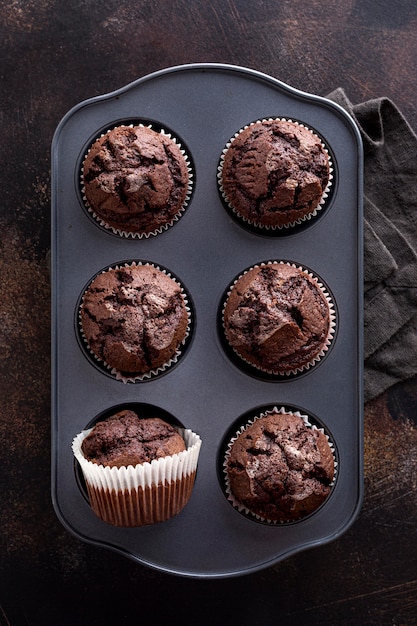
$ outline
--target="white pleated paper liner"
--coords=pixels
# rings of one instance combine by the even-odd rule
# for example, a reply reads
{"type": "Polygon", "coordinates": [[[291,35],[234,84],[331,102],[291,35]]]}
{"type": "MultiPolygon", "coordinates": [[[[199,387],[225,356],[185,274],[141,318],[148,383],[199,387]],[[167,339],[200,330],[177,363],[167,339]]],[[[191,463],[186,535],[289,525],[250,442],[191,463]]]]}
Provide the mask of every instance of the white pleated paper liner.
{"type": "Polygon", "coordinates": [[[100,369],[116,379],[124,383],[135,383],[145,381],[165,373],[169,369],[175,365],[182,356],[186,348],[191,337],[192,330],[193,316],[188,296],[183,286],[175,276],[167,270],[156,264],[148,262],[133,261],[120,264],[116,264],[106,268],[101,273],[125,267],[148,266],[156,269],[162,272],[175,281],[180,288],[188,320],[185,336],[171,358],[161,365],[153,368],[143,373],[127,372],[122,371],[115,368],[110,365],[90,348],[88,341],[83,331],[81,316],[81,312],[84,295],[95,278],[94,276],[83,291],[77,311],[77,316],[78,332],[81,339],[84,350],[93,362],[100,366],[100,369]]]}
{"type": "Polygon", "coordinates": [[[327,353],[334,339],[336,328],[336,313],[334,303],[327,289],[311,271],[297,264],[285,261],[268,261],[263,263],[255,264],[246,270],[236,278],[228,290],[222,306],[221,318],[222,324],[222,330],[224,341],[228,348],[239,361],[246,365],[250,370],[260,372],[268,376],[275,377],[290,377],[298,375],[309,370],[315,365],[320,362],[327,353]],[[234,287],[240,278],[246,274],[252,269],[277,264],[284,264],[298,269],[312,279],[324,296],[328,305],[329,315],[329,328],[320,351],[308,362],[292,369],[273,369],[265,368],[250,361],[243,356],[228,342],[226,332],[224,321],[224,314],[227,301],[234,287]]]}
{"type": "Polygon", "coordinates": [[[310,422],[309,416],[296,410],[293,411],[281,406],[279,408],[276,406],[258,414],[248,421],[237,430],[235,434],[228,443],[223,462],[223,474],[225,489],[225,493],[228,500],[236,510],[254,520],[275,526],[281,526],[285,524],[297,524],[313,514],[326,503],[336,482],[338,470],[338,462],[335,447],[325,429],[310,422]],[[318,430],[325,435],[331,450],[334,461],[334,474],[333,479],[329,486],[330,491],[323,503],[318,506],[316,510],[305,516],[298,519],[289,519],[285,521],[270,520],[252,511],[245,505],[236,499],[231,490],[227,468],[229,456],[234,442],[243,432],[257,420],[265,417],[273,413],[288,414],[300,417],[308,428],[314,429],[318,430]]]}
{"type": "MultiPolygon", "coordinates": [[[[90,205],[86,196],[83,173],[84,162],[89,152],[89,149],[84,156],[81,167],[80,190],[83,203],[90,216],[104,229],[118,236],[125,238],[141,239],[156,236],[164,232],[170,228],[182,217],[189,205],[193,191],[194,181],[194,173],[190,158],[180,141],[170,132],[162,128],[154,129],[154,125],[141,123],[133,124],[119,124],[103,133],[96,140],[117,128],[125,128],[137,126],[150,128],[152,130],[171,139],[179,148],[184,158],[188,172],[188,184],[185,198],[181,206],[176,213],[164,224],[148,232],[126,230],[109,224],[99,215],[95,212],[94,208],[90,205]]],[[[94,143],[90,144],[90,150],[94,143]]]]}
{"type": "Polygon", "coordinates": [[[90,504],[96,515],[106,522],[116,526],[135,527],[158,523],[169,519],[179,513],[190,499],[194,484],[200,450],[202,443],[200,436],[188,429],[178,428],[185,441],[186,449],[180,453],[141,464],[119,468],[100,465],[86,459],[81,451],[82,442],[92,429],[84,430],[75,437],[72,443],[73,453],[81,468],[86,485],[90,504]]]}
{"type": "Polygon", "coordinates": [[[268,234],[281,233],[300,225],[307,224],[313,218],[317,216],[320,211],[327,206],[329,197],[333,183],[333,175],[334,169],[329,150],[321,138],[307,125],[295,120],[289,118],[275,117],[262,118],[250,123],[239,129],[227,143],[221,154],[217,172],[218,187],[224,202],[229,209],[241,222],[247,226],[268,234]],[[274,120],[290,122],[303,127],[310,131],[313,135],[319,139],[322,147],[327,156],[329,165],[329,179],[318,205],[307,214],[287,223],[279,225],[266,225],[249,219],[240,212],[238,208],[234,206],[227,196],[222,183],[222,173],[225,155],[232,144],[243,131],[255,124],[274,120]]]}

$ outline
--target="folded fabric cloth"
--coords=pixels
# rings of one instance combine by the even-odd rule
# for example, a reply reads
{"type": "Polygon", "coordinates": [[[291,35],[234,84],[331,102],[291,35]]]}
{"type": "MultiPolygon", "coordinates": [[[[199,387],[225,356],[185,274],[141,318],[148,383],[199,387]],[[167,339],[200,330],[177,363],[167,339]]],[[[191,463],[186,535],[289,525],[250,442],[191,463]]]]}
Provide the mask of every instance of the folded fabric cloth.
{"type": "Polygon", "coordinates": [[[417,375],[417,196],[416,188],[417,174],[417,137],[397,107],[387,98],[374,99],[355,105],[350,102],[343,89],[339,88],[326,96],[345,108],[357,124],[362,137],[364,149],[364,260],[364,396],[365,402],[374,398],[396,383],[417,375]]]}

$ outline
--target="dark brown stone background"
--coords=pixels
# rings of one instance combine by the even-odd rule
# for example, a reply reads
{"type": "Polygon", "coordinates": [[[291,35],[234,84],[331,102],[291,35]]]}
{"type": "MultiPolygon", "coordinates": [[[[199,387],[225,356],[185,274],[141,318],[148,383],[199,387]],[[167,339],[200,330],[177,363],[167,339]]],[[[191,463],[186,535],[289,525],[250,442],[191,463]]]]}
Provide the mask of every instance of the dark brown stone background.
{"type": "Polygon", "coordinates": [[[354,103],[384,95],[391,98],[417,130],[417,5],[414,0],[283,0],[279,1],[245,0],[0,0],[0,237],[0,333],[1,365],[0,388],[0,625],[27,626],[174,624],[287,624],[400,625],[417,623],[417,431],[417,380],[402,383],[365,407],[365,497],[361,515],[345,535],[328,545],[299,554],[267,570],[241,578],[212,581],[188,580],[153,571],[101,548],[83,543],[66,532],[54,514],[50,495],[50,333],[48,255],[50,236],[50,147],[53,133],[62,116],[77,102],[116,89],[148,73],[168,66],[193,62],[218,62],[247,66],[269,74],[303,91],[323,95],[341,85],[354,103]]]}

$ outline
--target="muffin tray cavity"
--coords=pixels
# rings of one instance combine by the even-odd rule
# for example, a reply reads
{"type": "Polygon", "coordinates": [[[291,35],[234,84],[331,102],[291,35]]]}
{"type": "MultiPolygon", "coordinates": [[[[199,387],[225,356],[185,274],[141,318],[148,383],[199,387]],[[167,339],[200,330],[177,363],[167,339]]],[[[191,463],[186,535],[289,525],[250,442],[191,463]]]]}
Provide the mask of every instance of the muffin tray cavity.
{"type": "Polygon", "coordinates": [[[235,66],[215,64],[188,64],[153,73],[109,94],[90,99],[72,108],[58,125],[52,145],[52,496],[55,510],[64,527],[84,541],[103,546],[157,569],[187,577],[214,578],[240,575],[262,569],[300,551],[336,539],[351,526],[361,507],[363,486],[362,295],[362,148],[358,128],[342,108],[324,98],[301,92],[265,74],[235,66]],[[70,447],[75,436],[103,416],[134,406],[142,416],[157,415],[200,434],[202,442],[195,485],[190,501],[178,515],[166,522],[138,528],[118,528],[99,520],[89,506],[81,473],[70,447]],[[122,380],[98,364],[83,344],[78,325],[80,300],[85,287],[97,273],[111,266],[133,263],[151,263],[172,274],[184,287],[192,316],[189,335],[180,357],[172,366],[142,380],[122,380]],[[224,454],[230,437],[252,415],[278,406],[301,413],[327,432],[334,447],[338,471],[329,497],[314,513],[296,523],[268,524],[236,510],[227,499],[223,471],[224,454]],[[236,277],[252,265],[282,260],[309,269],[328,290],[334,307],[335,330],[328,350],[315,365],[292,376],[267,376],[242,364],[225,345],[220,318],[226,292],[236,277]],[[223,202],[218,183],[218,166],[224,146],[240,128],[260,118],[279,117],[300,121],[319,135],[329,152],[333,169],[331,190],[317,215],[290,228],[255,230],[237,220],[223,202]],[[191,165],[193,186],[185,212],[170,227],[146,238],[126,237],[104,227],[90,215],[84,204],[80,174],[83,157],[96,136],[120,124],[141,123],[171,132],[185,148],[191,165]]]}

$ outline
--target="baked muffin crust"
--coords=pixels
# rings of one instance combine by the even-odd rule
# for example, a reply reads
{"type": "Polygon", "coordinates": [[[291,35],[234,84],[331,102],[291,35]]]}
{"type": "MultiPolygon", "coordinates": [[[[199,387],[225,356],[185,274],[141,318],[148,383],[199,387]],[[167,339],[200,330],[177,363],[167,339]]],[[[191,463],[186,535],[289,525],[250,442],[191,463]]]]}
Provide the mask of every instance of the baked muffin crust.
{"type": "Polygon", "coordinates": [[[100,465],[121,467],[140,464],[182,452],[186,448],[184,440],[174,427],[159,418],[139,418],[137,414],[130,410],[122,410],[107,419],[97,423],[89,434],[83,441],[82,450],[86,459],[100,465]]]}
{"type": "Polygon", "coordinates": [[[303,368],[318,356],[327,342],[330,325],[330,314],[328,302],[322,291],[314,280],[299,268],[279,262],[253,267],[238,279],[227,298],[223,316],[225,335],[230,345],[239,356],[250,364],[265,371],[280,374],[303,368]]]}
{"type": "Polygon", "coordinates": [[[221,176],[221,183],[228,202],[239,215],[256,226],[281,227],[295,222],[313,212],[319,204],[329,180],[329,160],[319,138],[304,126],[286,120],[262,120],[247,127],[233,140],[225,153],[221,176]]]}
{"type": "Polygon", "coordinates": [[[166,274],[154,266],[146,265],[139,265],[111,269],[100,274],[95,278],[85,292],[81,306],[81,324],[83,333],[90,350],[102,361],[119,372],[130,374],[142,374],[166,364],[174,355],[186,336],[188,325],[188,317],[184,299],[179,284],[166,274]]]}
{"type": "Polygon", "coordinates": [[[126,232],[147,234],[154,231],[170,223],[183,207],[188,192],[189,174],[186,160],[178,145],[167,135],[154,131],[146,126],[119,126],[96,140],[86,156],[83,167],[83,180],[87,202],[96,215],[108,226],[126,232]]]}
{"type": "Polygon", "coordinates": [[[307,426],[301,417],[290,413],[273,412],[256,420],[241,433],[233,443],[227,462],[227,472],[231,491],[236,500],[252,512],[267,520],[281,522],[298,520],[315,510],[329,495],[334,475],[334,458],[326,436],[320,431],[307,426]]]}

